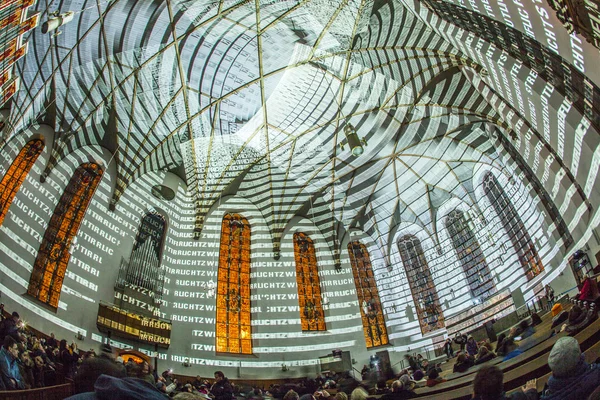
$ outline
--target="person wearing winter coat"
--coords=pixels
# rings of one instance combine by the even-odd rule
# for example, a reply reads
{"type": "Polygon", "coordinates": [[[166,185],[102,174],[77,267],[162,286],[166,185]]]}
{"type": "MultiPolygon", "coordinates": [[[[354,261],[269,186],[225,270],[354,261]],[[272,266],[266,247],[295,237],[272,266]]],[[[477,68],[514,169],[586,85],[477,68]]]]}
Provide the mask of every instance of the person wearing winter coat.
{"type": "Polygon", "coordinates": [[[588,364],[580,350],[579,344],[575,338],[571,337],[561,337],[554,345],[548,358],[548,365],[553,373],[547,381],[547,389],[542,393],[541,400],[576,400],[587,399],[590,394],[600,385],[600,364],[588,364]]]}
{"type": "Polygon", "coordinates": [[[228,379],[224,376],[224,372],[219,371],[214,372],[215,382],[211,387],[210,392],[214,396],[214,400],[231,400],[233,395],[233,388],[230,383],[228,379]]]}

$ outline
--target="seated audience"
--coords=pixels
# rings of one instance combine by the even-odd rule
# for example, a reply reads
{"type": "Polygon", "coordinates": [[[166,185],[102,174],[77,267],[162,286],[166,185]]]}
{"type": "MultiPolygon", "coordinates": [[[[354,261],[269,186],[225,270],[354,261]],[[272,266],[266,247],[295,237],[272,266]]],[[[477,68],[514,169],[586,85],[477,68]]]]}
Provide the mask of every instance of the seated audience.
{"type": "Polygon", "coordinates": [[[576,339],[572,337],[561,337],[554,345],[548,358],[548,365],[553,373],[547,383],[547,388],[542,394],[541,400],[576,400],[585,399],[600,386],[600,364],[587,364],[576,339]]]}
{"type": "Polygon", "coordinates": [[[473,382],[473,400],[538,400],[538,394],[536,388],[536,381],[534,380],[527,382],[527,385],[523,387],[521,391],[517,391],[511,395],[504,394],[503,373],[497,366],[483,366],[477,373],[473,382]]]}
{"type": "Polygon", "coordinates": [[[472,358],[471,358],[467,355],[463,353],[462,353],[458,355],[457,360],[453,368],[453,372],[458,373],[462,373],[467,371],[468,369],[474,365],[474,362],[472,358]]]}
{"type": "Polygon", "coordinates": [[[283,397],[283,400],[299,400],[300,397],[299,397],[298,393],[293,390],[290,389],[283,397]]]}
{"type": "Polygon", "coordinates": [[[0,352],[0,390],[10,390],[25,389],[25,384],[21,375],[18,364],[19,356],[19,352],[17,343],[12,335],[7,335],[4,340],[4,344],[0,352]]]}
{"type": "Polygon", "coordinates": [[[426,386],[431,387],[443,382],[446,382],[446,380],[439,376],[439,372],[435,369],[432,369],[429,373],[428,377],[427,378],[426,386]]]}
{"type": "Polygon", "coordinates": [[[466,350],[469,355],[469,356],[474,357],[477,353],[479,348],[476,341],[475,340],[470,334],[469,336],[466,345],[466,350]]]}
{"type": "MultiPolygon", "coordinates": [[[[74,377],[74,392],[77,393],[93,392],[95,382],[101,375],[119,378],[125,378],[127,374],[126,370],[122,364],[119,364],[106,355],[102,355],[98,357],[90,357],[84,360],[77,371],[74,377]]],[[[152,382],[148,384],[154,385],[152,382]]]]}
{"type": "Polygon", "coordinates": [[[475,365],[478,365],[484,363],[493,359],[496,357],[496,354],[488,349],[489,348],[485,346],[481,346],[477,355],[475,358],[475,365]]]}
{"type": "Polygon", "coordinates": [[[512,339],[509,338],[505,340],[504,345],[504,353],[505,355],[503,361],[506,361],[511,359],[523,353],[523,351],[516,345],[512,339]]]}

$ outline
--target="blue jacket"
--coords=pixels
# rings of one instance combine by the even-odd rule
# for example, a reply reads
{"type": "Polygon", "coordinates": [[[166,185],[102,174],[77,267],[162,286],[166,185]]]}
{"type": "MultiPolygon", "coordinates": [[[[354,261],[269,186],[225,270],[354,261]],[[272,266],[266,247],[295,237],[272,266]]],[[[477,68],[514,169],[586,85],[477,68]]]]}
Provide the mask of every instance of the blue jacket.
{"type": "Polygon", "coordinates": [[[553,375],[548,379],[547,388],[542,394],[541,400],[577,400],[586,399],[600,384],[600,364],[587,364],[585,361],[581,360],[568,377],[557,378],[553,375]]]}
{"type": "Polygon", "coordinates": [[[511,359],[521,354],[523,354],[523,351],[520,349],[518,348],[505,355],[503,361],[506,361],[511,359]]]}
{"type": "Polygon", "coordinates": [[[0,351],[0,376],[6,389],[12,390],[17,389],[24,389],[24,384],[19,368],[17,360],[3,347],[0,351]],[[12,379],[16,382],[16,386],[11,380],[12,379]]]}

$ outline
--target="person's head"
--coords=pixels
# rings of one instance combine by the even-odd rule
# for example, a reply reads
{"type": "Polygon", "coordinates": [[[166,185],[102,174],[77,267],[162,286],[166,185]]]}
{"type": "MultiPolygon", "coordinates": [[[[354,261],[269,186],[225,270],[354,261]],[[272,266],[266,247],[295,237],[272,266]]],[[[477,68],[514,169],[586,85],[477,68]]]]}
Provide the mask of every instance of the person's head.
{"type": "Polygon", "coordinates": [[[188,391],[184,391],[182,392],[177,394],[172,398],[175,400],[197,400],[200,398],[199,396],[188,391]]]}
{"type": "Polygon", "coordinates": [[[399,380],[395,380],[392,384],[392,391],[394,392],[398,392],[404,389],[404,385],[403,381],[399,380]]]}
{"type": "Polygon", "coordinates": [[[416,370],[413,375],[415,381],[419,381],[423,379],[425,375],[424,375],[423,371],[419,370],[416,370]]]}
{"type": "Polygon", "coordinates": [[[555,343],[548,358],[548,364],[554,377],[566,377],[570,375],[577,365],[583,358],[579,345],[576,339],[572,337],[562,337],[555,343]]]}
{"type": "Polygon", "coordinates": [[[568,314],[568,319],[569,323],[573,324],[577,322],[583,314],[583,310],[579,307],[580,306],[574,305],[571,309],[568,314]]]}
{"type": "Polygon", "coordinates": [[[221,371],[217,371],[214,373],[214,377],[217,382],[218,382],[222,381],[225,377],[223,372],[221,371]]]}
{"type": "Polygon", "coordinates": [[[17,342],[15,340],[12,336],[6,336],[4,340],[3,346],[10,355],[15,359],[17,359],[19,355],[18,346],[17,342]]]}
{"type": "Polygon", "coordinates": [[[64,339],[62,339],[59,343],[59,347],[62,351],[63,350],[67,348],[67,341],[64,339]]]}
{"type": "Polygon", "coordinates": [[[83,360],[74,379],[74,385],[75,393],[94,392],[94,384],[100,375],[107,375],[119,378],[124,378],[127,376],[126,371],[122,364],[120,365],[107,358],[101,357],[94,357],[83,360]]]}
{"type": "Polygon", "coordinates": [[[479,370],[476,375],[473,382],[473,391],[475,396],[479,396],[483,400],[495,400],[504,392],[503,383],[503,373],[497,366],[485,366],[479,370]]]}
{"type": "Polygon", "coordinates": [[[437,379],[439,377],[439,373],[436,368],[432,368],[429,372],[428,377],[428,379],[437,379]]]}
{"type": "Polygon", "coordinates": [[[503,333],[499,335],[497,341],[499,343],[500,343],[506,338],[506,334],[503,333]]]}
{"type": "Polygon", "coordinates": [[[368,398],[368,394],[367,392],[364,388],[360,387],[358,387],[352,391],[350,398],[350,400],[366,400],[367,396],[368,398]]]}
{"type": "Polygon", "coordinates": [[[336,393],[334,400],[348,400],[348,397],[346,393],[339,391],[341,392],[336,393]]]}
{"type": "Polygon", "coordinates": [[[52,333],[50,335],[52,339],[55,339],[55,335],[56,334],[52,333]]]}
{"type": "Polygon", "coordinates": [[[40,356],[36,356],[34,359],[35,366],[38,368],[42,368],[44,366],[44,362],[42,357],[40,356]]]}
{"type": "Polygon", "coordinates": [[[474,340],[474,339],[470,334],[467,339],[469,342],[473,342],[474,340]]]}
{"type": "Polygon", "coordinates": [[[519,324],[519,326],[523,331],[529,328],[529,325],[527,320],[522,320],[519,324]]]}
{"type": "Polygon", "coordinates": [[[283,400],[299,400],[299,397],[298,393],[293,390],[290,390],[284,395],[283,400]]]}
{"type": "Polygon", "coordinates": [[[19,314],[15,311],[12,313],[12,317],[16,324],[17,323],[18,323],[20,319],[20,318],[19,314]]]}
{"type": "Polygon", "coordinates": [[[479,349],[479,357],[487,355],[489,353],[489,349],[487,347],[483,346],[482,345],[479,349]]]}

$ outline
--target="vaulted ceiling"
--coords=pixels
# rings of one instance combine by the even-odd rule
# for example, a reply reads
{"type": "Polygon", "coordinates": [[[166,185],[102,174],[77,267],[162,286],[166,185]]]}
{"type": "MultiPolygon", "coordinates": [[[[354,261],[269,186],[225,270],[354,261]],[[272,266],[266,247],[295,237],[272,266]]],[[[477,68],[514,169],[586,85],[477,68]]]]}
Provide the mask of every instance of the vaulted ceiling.
{"type": "Polygon", "coordinates": [[[498,116],[472,86],[460,70],[475,63],[424,25],[399,2],[376,0],[231,1],[171,0],[140,1],[128,0],[38,0],[37,9],[45,20],[50,12],[75,11],[74,20],[59,29],[60,35],[42,34],[38,28],[31,36],[29,53],[19,67],[24,82],[12,105],[11,123],[18,131],[39,120],[54,126],[56,136],[46,174],[65,156],[81,146],[99,144],[113,153],[117,173],[113,205],[136,178],[152,170],[170,170],[183,178],[196,201],[196,227],[200,229],[207,211],[222,195],[236,193],[257,203],[272,229],[275,250],[287,222],[300,213],[331,225],[329,236],[338,235],[341,230],[357,226],[383,239],[401,221],[415,223],[436,237],[435,212],[443,202],[453,197],[474,205],[472,176],[482,164],[503,168],[486,134],[486,124],[498,122],[498,116]],[[347,146],[344,127],[351,123],[366,144],[364,154],[354,157],[347,146]]]}

